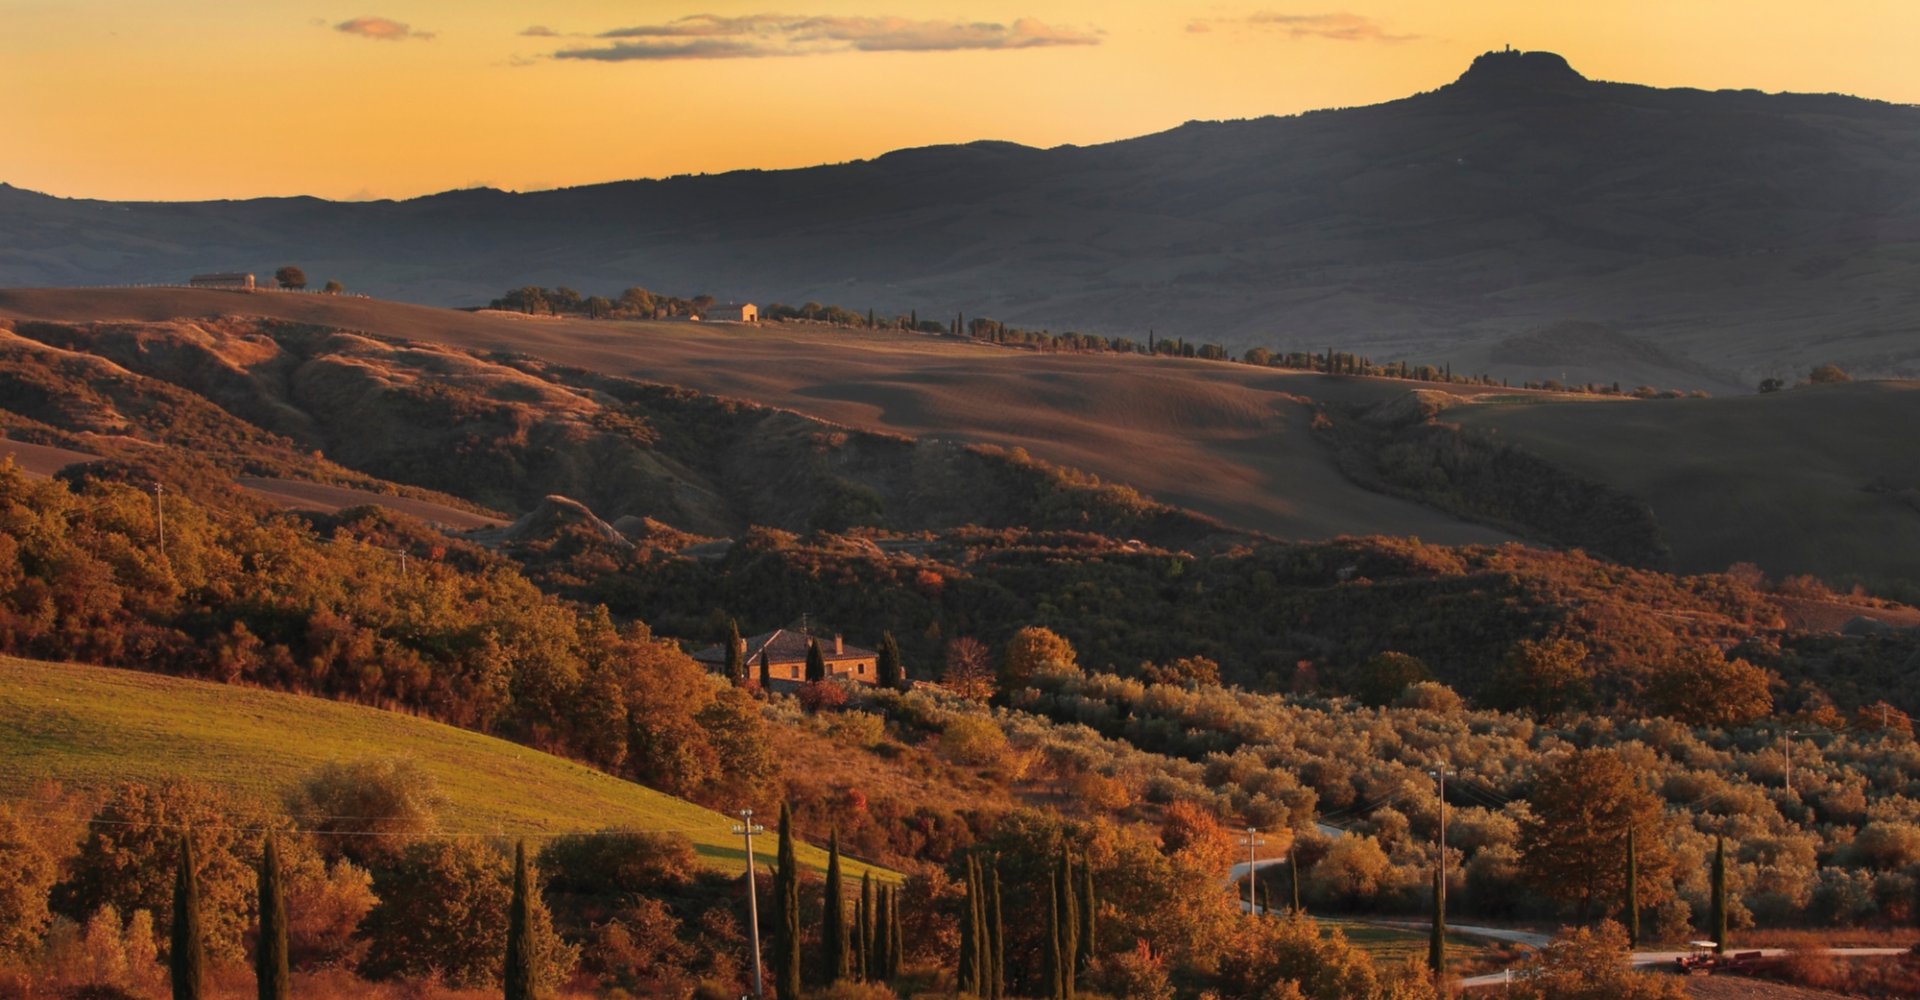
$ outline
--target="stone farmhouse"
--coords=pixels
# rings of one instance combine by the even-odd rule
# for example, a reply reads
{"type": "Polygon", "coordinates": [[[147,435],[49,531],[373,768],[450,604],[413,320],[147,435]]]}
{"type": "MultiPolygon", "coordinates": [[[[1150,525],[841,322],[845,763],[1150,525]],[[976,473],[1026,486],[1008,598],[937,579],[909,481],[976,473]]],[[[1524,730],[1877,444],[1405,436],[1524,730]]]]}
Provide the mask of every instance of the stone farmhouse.
{"type": "MultiPolygon", "coordinates": [[[[838,633],[829,639],[814,636],[803,630],[783,628],[742,639],[742,658],[750,678],[766,678],[771,684],[785,686],[805,683],[806,662],[810,645],[819,642],[828,678],[839,678],[870,685],[877,683],[878,652],[847,644],[838,633]]],[[[693,658],[717,671],[724,669],[727,657],[723,645],[714,645],[695,653],[693,658]]]]}

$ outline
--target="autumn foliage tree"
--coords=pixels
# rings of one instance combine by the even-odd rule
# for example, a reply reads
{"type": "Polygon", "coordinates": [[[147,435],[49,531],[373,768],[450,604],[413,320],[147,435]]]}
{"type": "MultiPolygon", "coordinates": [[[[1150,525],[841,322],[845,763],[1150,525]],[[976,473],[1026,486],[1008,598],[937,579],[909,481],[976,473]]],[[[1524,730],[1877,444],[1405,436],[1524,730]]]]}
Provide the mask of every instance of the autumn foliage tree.
{"type": "Polygon", "coordinates": [[[1769,674],[1740,658],[1729,659],[1715,646],[1698,646],[1682,650],[1659,665],[1647,688],[1647,707],[1654,712],[1696,726],[1735,727],[1747,725],[1767,716],[1773,710],[1769,674]]]}
{"type": "Polygon", "coordinates": [[[1583,923],[1596,913],[1613,914],[1626,904],[1628,831],[1633,830],[1637,872],[1637,893],[1641,906],[1658,906],[1672,895],[1673,858],[1667,848],[1662,803],[1618,752],[1608,749],[1575,750],[1540,774],[1528,799],[1531,808],[1520,828],[1521,873],[1524,880],[1547,897],[1573,905],[1583,923]]]}
{"type": "Polygon", "coordinates": [[[1593,700],[1593,671],[1588,662],[1588,649],[1578,641],[1562,638],[1542,640],[1522,640],[1511,648],[1497,670],[1488,700],[1501,707],[1530,712],[1548,720],[1590,706],[1593,700]]]}
{"type": "Polygon", "coordinates": [[[1028,626],[1017,631],[1008,642],[1003,653],[998,681],[1002,695],[1011,695],[1029,686],[1035,675],[1045,671],[1073,671],[1078,669],[1075,651],[1065,638],[1044,627],[1028,626]]]}

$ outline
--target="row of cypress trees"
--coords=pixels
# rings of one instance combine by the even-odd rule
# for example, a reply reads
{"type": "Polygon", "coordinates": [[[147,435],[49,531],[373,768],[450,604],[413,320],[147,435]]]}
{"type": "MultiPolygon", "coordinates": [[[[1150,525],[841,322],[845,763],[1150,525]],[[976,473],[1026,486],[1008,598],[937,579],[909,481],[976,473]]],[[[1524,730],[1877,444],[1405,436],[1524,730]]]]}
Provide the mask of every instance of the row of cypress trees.
{"type": "Polygon", "coordinates": [[[881,983],[899,975],[903,939],[895,897],[888,887],[875,887],[869,873],[863,874],[858,895],[854,898],[854,915],[850,927],[845,913],[846,895],[836,831],[830,840],[818,981],[826,986],[847,978],[881,983]]]}
{"type": "MultiPolygon", "coordinates": [[[[1096,953],[1097,903],[1090,862],[1075,865],[1064,844],[1047,877],[1047,921],[1042,985],[1049,1000],[1069,1000],[1075,995],[1077,979],[1088,974],[1096,953]]],[[[1000,880],[997,866],[971,856],[967,862],[965,907],[962,912],[957,985],[959,992],[993,1000],[1007,996],[1006,950],[1000,880]]]]}
{"type": "MultiPolygon", "coordinates": [[[[183,835],[178,853],[170,939],[169,972],[172,1000],[203,1000],[205,993],[205,949],[197,871],[190,838],[183,835]]],[[[254,958],[258,1000],[289,1000],[288,920],[276,839],[266,839],[257,876],[259,931],[254,958]]],[[[524,841],[516,846],[513,893],[510,905],[504,976],[504,1000],[538,1000],[540,994],[536,977],[532,929],[532,892],[524,841]]]]}
{"type": "Polygon", "coordinates": [[[1005,945],[998,866],[984,865],[978,857],[970,856],[967,861],[965,907],[961,921],[961,936],[957,986],[961,993],[997,1000],[1005,995],[1005,945]]]}
{"type": "MultiPolygon", "coordinates": [[[[847,898],[836,831],[830,840],[820,944],[814,980],[824,986],[849,978],[879,983],[896,978],[900,973],[905,941],[896,891],[886,886],[874,886],[870,873],[863,874],[851,927],[846,914],[847,898]]],[[[790,805],[782,803],[778,831],[778,847],[774,881],[775,928],[773,938],[774,992],[777,1000],[799,1000],[803,987],[803,943],[799,896],[799,876],[794,845],[790,805]]]]}

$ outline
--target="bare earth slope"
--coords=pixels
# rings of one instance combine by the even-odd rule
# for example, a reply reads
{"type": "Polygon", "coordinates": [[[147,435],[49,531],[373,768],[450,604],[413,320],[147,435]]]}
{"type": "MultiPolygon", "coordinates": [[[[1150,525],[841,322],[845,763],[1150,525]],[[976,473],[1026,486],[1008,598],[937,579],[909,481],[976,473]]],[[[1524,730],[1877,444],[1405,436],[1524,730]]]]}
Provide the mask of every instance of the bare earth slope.
{"type": "Polygon", "coordinates": [[[1345,479],[1310,431],[1311,407],[1295,393],[1310,389],[1379,399],[1404,391],[1404,385],[1357,380],[1347,383],[1237,365],[1104,356],[1036,355],[921,337],[778,328],[760,330],[687,324],[533,320],[348,298],[149,289],[0,291],[0,318],[70,322],[262,315],[484,351],[514,351],[561,363],[749,399],[864,429],[1024,448],[1041,458],[1136,487],[1160,501],[1196,510],[1235,525],[1291,538],[1366,533],[1410,534],[1442,543],[1497,541],[1511,537],[1412,503],[1363,490],[1345,479]]]}
{"type": "MultiPolygon", "coordinates": [[[[872,160],[804,169],[633,181],[543,192],[455,191],[402,202],[334,203],[306,197],[175,204],[65,200],[0,186],[0,286],[182,281],[195,271],[303,266],[316,280],[340,279],[352,290],[421,302],[473,305],[528,282],[611,294],[635,284],[691,295],[992,317],[1018,325],[1138,335],[1149,329],[1240,346],[1359,349],[1380,358],[1496,365],[1500,375],[1578,367],[1578,351],[1521,364],[1496,358],[1504,339],[1567,321],[1590,321],[1666,347],[1682,365],[1703,365],[1743,384],[1829,360],[1874,376],[1920,374],[1915,318],[1920,290],[1920,109],[1841,96],[1669,90],[1586,80],[1551,53],[1490,53],[1449,86],[1377,106],[1227,122],[1202,122],[1102,146],[1035,149],[997,142],[899,151],[872,160]]],[[[1668,369],[1623,377],[1693,388],[1668,369]]]]}

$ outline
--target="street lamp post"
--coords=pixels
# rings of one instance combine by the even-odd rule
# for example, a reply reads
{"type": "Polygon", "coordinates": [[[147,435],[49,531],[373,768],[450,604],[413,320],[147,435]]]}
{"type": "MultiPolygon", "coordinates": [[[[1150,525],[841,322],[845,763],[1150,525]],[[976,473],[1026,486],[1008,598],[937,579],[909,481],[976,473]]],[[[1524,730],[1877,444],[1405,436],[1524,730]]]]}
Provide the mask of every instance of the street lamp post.
{"type": "Polygon", "coordinates": [[[749,898],[749,922],[753,970],[754,998],[763,997],[763,974],[757,910],[757,886],[754,855],[752,843],[754,835],[764,832],[764,828],[752,822],[753,811],[749,808],[740,811],[741,822],[734,824],[732,833],[743,836],[745,843],[745,861],[749,898]]]}

